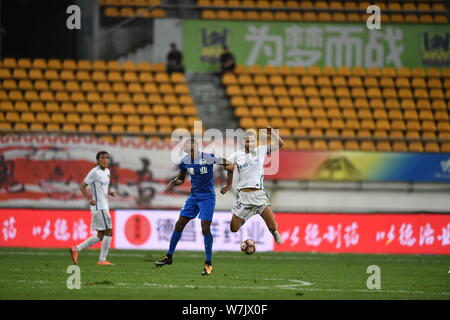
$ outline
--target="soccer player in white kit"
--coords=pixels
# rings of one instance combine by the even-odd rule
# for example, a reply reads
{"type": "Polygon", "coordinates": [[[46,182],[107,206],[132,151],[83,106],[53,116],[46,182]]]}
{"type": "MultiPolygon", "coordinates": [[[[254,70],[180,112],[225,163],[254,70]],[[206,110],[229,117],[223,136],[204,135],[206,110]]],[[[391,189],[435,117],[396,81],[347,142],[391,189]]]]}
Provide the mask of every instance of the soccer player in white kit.
{"type": "Polygon", "coordinates": [[[108,195],[113,197],[117,194],[109,189],[110,181],[110,170],[107,168],[110,161],[110,157],[107,151],[101,151],[96,154],[97,166],[90,170],[86,177],[80,186],[80,190],[87,201],[89,202],[92,216],[91,225],[91,230],[97,230],[97,235],[89,238],[77,246],[70,248],[72,260],[74,264],[78,264],[78,253],[82,250],[92,246],[98,242],[102,241],[100,256],[97,265],[114,265],[106,259],[109,250],[112,238],[112,224],[111,217],[109,213],[108,195]],[[93,195],[92,196],[86,191],[87,186],[91,186],[93,195]]]}
{"type": "Polygon", "coordinates": [[[281,148],[285,143],[277,133],[273,132],[271,126],[266,126],[267,137],[271,136],[272,140],[270,145],[262,145],[258,146],[256,142],[256,135],[251,131],[244,132],[244,149],[233,153],[228,159],[238,169],[239,175],[239,181],[237,186],[238,192],[236,200],[236,204],[231,210],[233,214],[230,224],[230,228],[231,232],[237,232],[244,223],[252,216],[258,214],[262,217],[273,236],[277,244],[281,244],[281,237],[277,229],[277,224],[271,206],[269,199],[263,185],[264,173],[264,162],[266,155],[281,148]]]}

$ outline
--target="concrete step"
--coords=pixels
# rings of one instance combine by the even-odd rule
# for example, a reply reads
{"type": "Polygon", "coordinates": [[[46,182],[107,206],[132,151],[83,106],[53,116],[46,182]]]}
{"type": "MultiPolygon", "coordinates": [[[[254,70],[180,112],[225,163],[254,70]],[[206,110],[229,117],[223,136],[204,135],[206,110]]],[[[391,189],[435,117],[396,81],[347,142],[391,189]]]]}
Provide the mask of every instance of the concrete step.
{"type": "Polygon", "coordinates": [[[234,111],[229,105],[228,98],[224,89],[220,84],[220,80],[216,75],[209,73],[192,73],[187,78],[189,87],[200,116],[203,121],[205,128],[215,128],[223,131],[228,128],[234,128],[238,127],[238,122],[234,115],[234,111]]]}

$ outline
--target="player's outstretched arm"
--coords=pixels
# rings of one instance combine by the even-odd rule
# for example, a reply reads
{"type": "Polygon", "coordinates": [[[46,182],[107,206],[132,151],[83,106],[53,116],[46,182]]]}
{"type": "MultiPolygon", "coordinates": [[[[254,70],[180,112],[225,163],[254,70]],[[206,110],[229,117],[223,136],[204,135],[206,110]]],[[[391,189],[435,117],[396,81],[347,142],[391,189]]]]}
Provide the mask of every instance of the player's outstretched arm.
{"type": "Polygon", "coordinates": [[[232,186],[233,176],[234,168],[234,164],[228,164],[230,165],[226,165],[225,168],[227,171],[227,185],[221,188],[221,194],[224,194],[230,190],[231,190],[232,186]],[[226,168],[229,167],[229,169],[226,168]],[[232,167],[232,171],[231,169],[232,167]]]}
{"type": "Polygon", "coordinates": [[[91,205],[96,205],[96,200],[92,198],[89,194],[86,189],[88,185],[84,182],[83,181],[80,185],[80,190],[82,193],[84,197],[89,203],[91,205]]]}
{"type": "Polygon", "coordinates": [[[166,188],[166,192],[171,192],[173,191],[173,187],[176,186],[183,184],[186,176],[186,172],[184,172],[180,171],[177,177],[170,181],[166,188]]]}
{"type": "Polygon", "coordinates": [[[284,144],[284,140],[278,135],[276,131],[272,131],[273,128],[270,126],[266,126],[267,135],[271,137],[270,152],[272,152],[282,148],[284,144]]]}

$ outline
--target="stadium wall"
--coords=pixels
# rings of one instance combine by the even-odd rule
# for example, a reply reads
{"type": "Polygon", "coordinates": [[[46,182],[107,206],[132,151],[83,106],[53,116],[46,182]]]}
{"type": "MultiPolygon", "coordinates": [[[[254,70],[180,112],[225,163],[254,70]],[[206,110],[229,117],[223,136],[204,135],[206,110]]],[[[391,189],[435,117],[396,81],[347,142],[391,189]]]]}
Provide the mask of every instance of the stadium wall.
{"type": "MultiPolygon", "coordinates": [[[[157,142],[146,142],[132,138],[122,139],[112,144],[90,137],[63,136],[53,137],[41,135],[25,135],[21,136],[7,136],[0,138],[0,168],[3,176],[0,187],[0,207],[85,209],[85,202],[79,190],[79,184],[87,173],[95,164],[95,154],[100,150],[107,150],[113,156],[110,165],[112,187],[119,196],[109,199],[113,209],[180,209],[190,191],[189,180],[170,194],[165,192],[166,183],[177,174],[177,162],[182,153],[178,154],[174,145],[157,142]]],[[[385,153],[355,152],[351,153],[309,152],[279,151],[270,156],[266,168],[265,185],[275,210],[287,212],[442,212],[448,212],[450,207],[449,188],[449,154],[421,154],[385,153]],[[328,163],[332,163],[336,169],[335,156],[351,166],[352,170],[348,170],[349,165],[331,173],[328,163]],[[431,189],[418,189],[418,182],[428,181],[435,182],[431,189]],[[328,183],[329,190],[319,189],[328,183]],[[403,186],[395,181],[404,179],[403,186]]],[[[236,188],[224,196],[219,194],[220,187],[226,183],[226,173],[216,165],[215,177],[217,200],[217,209],[227,211],[234,205],[236,188]]],[[[235,148],[226,149],[224,154],[214,151],[215,145],[205,145],[204,150],[225,156],[235,148]]],[[[233,183],[235,188],[238,177],[237,171],[233,183]]],[[[216,148],[218,152],[224,150],[223,145],[216,148]]]]}

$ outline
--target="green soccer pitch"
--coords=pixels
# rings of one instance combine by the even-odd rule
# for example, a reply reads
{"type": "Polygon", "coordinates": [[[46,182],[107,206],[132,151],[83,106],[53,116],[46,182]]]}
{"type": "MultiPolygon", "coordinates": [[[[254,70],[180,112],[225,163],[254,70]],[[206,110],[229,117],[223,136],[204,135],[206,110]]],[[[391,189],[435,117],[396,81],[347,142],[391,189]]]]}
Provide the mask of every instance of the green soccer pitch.
{"type": "Polygon", "coordinates": [[[450,299],[450,256],[438,255],[372,255],[350,254],[284,253],[257,253],[247,256],[239,252],[213,252],[214,273],[209,276],[201,276],[204,259],[204,253],[180,251],[175,252],[173,265],[156,268],[153,263],[164,255],[163,251],[148,251],[112,250],[108,258],[115,266],[97,266],[96,262],[99,252],[95,250],[87,250],[80,253],[79,260],[81,289],[67,289],[67,279],[72,275],[67,273],[67,268],[72,265],[68,249],[46,249],[0,248],[0,299],[140,299],[207,300],[222,299],[227,300],[250,299],[254,300],[351,299],[450,299]],[[378,265],[381,270],[381,290],[369,290],[366,285],[368,277],[367,268],[371,265],[378,265]]]}

